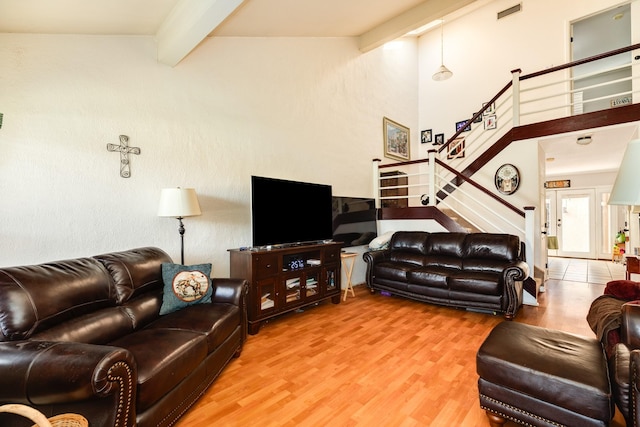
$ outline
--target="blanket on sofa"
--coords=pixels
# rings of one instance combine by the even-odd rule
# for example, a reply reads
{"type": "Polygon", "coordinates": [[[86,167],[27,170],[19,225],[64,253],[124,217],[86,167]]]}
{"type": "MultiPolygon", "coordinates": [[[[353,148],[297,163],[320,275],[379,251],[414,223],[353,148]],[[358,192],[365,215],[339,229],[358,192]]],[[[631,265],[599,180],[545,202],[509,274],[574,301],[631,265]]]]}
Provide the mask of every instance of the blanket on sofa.
{"type": "Polygon", "coordinates": [[[605,294],[597,297],[592,303],[586,318],[590,327],[600,341],[604,343],[609,332],[618,329],[621,325],[621,317],[622,319],[621,309],[622,305],[628,301],[605,294]]]}

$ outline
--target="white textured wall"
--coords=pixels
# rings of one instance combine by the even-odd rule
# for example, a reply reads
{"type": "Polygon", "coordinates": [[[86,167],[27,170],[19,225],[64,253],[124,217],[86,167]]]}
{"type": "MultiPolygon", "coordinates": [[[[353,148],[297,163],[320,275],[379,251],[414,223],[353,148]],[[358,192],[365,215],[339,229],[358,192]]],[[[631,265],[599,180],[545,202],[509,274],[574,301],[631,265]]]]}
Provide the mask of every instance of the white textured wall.
{"type": "Polygon", "coordinates": [[[214,262],[214,276],[228,276],[228,248],[251,245],[250,210],[250,175],[332,184],[335,195],[361,197],[371,196],[371,159],[382,156],[382,116],[388,116],[411,127],[413,144],[417,144],[417,42],[409,39],[393,50],[380,49],[361,55],[354,39],[223,38],[209,39],[174,69],[156,62],[154,41],[149,37],[0,35],[0,112],[5,114],[0,136],[0,266],[30,264],[151,245],[165,249],[177,262],[180,256],[177,220],[155,216],[161,187],[196,187],[204,215],[185,219],[185,262],[214,262]],[[119,134],[129,135],[131,146],[141,147],[142,155],[131,157],[132,178],[119,177],[119,154],[106,151],[106,143],[118,143],[119,134]]]}

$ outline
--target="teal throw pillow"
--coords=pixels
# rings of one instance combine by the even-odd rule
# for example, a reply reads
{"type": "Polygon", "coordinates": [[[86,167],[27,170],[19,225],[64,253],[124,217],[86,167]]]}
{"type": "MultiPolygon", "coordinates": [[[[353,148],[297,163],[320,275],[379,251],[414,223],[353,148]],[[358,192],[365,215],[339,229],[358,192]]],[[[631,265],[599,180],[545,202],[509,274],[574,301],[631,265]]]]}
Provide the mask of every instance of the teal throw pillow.
{"type": "Polygon", "coordinates": [[[188,266],[178,264],[166,263],[162,263],[162,274],[164,286],[163,300],[159,315],[164,315],[179,310],[188,306],[203,303],[211,303],[212,287],[210,277],[212,268],[212,264],[203,264],[188,266]]]}

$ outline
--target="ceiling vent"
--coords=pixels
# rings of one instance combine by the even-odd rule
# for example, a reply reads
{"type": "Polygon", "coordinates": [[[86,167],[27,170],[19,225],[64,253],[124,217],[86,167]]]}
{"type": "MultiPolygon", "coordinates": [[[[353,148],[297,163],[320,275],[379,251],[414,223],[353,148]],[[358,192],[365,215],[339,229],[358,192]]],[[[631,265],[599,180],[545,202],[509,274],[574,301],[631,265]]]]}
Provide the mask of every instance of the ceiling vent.
{"type": "Polygon", "coordinates": [[[498,20],[506,17],[510,15],[521,11],[522,9],[522,3],[520,3],[516,5],[497,13],[497,18],[498,20]]]}

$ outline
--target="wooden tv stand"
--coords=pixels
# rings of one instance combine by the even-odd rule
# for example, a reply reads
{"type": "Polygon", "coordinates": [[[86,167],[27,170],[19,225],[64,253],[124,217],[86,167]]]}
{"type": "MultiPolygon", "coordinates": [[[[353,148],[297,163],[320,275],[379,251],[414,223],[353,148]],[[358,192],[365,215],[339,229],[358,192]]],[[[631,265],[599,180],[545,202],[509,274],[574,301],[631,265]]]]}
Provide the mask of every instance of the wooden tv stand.
{"type": "Polygon", "coordinates": [[[249,281],[248,314],[249,334],[254,335],[258,333],[262,322],[272,317],[329,299],[335,304],[340,303],[341,291],[340,282],[341,274],[340,255],[342,243],[327,243],[274,246],[270,249],[259,248],[230,249],[230,277],[243,278],[249,281]]]}

